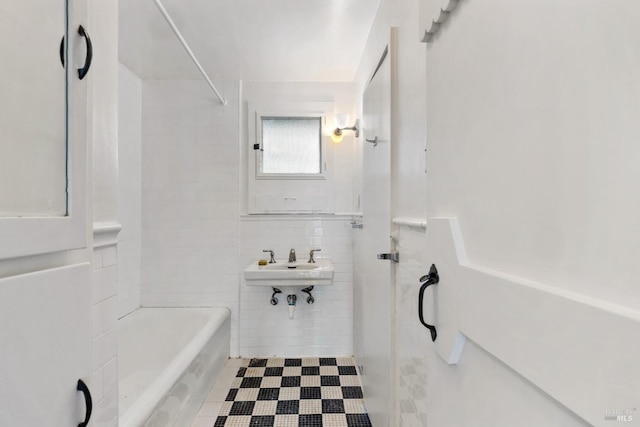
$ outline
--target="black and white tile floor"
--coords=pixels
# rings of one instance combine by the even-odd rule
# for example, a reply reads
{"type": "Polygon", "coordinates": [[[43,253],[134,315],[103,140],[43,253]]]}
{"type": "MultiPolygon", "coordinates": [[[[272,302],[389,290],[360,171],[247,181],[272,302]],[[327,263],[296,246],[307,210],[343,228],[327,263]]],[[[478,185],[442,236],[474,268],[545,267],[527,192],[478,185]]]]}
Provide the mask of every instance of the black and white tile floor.
{"type": "MultiPolygon", "coordinates": [[[[244,366],[239,367],[223,402],[216,406],[218,413],[214,421],[208,417],[209,427],[247,427],[251,426],[298,427],[371,427],[364,405],[361,386],[353,358],[311,358],[278,358],[245,360],[244,366]]],[[[205,422],[201,411],[199,424],[194,423],[194,427],[203,426],[205,422]]],[[[207,401],[202,409],[206,412],[207,401]]],[[[214,411],[210,407],[208,416],[214,411]]]]}

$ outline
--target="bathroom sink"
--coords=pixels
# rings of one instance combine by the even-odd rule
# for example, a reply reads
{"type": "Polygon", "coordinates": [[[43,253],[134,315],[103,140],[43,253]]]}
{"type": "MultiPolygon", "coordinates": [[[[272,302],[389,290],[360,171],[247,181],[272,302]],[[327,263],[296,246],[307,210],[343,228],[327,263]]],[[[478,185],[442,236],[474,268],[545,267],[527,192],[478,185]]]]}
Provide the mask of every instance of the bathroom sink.
{"type": "Polygon", "coordinates": [[[315,263],[278,261],[275,263],[260,266],[257,261],[249,265],[244,271],[244,277],[247,282],[247,285],[276,287],[283,286],[301,286],[305,287],[309,286],[328,285],[332,284],[334,273],[334,267],[331,261],[326,259],[318,259],[315,263]]]}
{"type": "Polygon", "coordinates": [[[320,271],[322,268],[317,260],[316,263],[297,263],[299,262],[282,264],[277,263],[273,264],[268,264],[264,266],[258,266],[258,270],[269,271],[290,271],[294,270],[299,271],[311,271],[316,270],[320,271]]]}

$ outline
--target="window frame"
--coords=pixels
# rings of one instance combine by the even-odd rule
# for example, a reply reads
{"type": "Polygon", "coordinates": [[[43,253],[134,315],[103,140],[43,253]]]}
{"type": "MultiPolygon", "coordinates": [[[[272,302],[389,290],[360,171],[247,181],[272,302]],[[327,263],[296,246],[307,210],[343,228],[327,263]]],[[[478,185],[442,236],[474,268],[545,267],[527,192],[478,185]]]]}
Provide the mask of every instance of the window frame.
{"type": "Polygon", "coordinates": [[[326,149],[324,141],[324,126],[326,122],[326,115],[321,112],[278,112],[256,111],[256,121],[255,136],[259,149],[255,150],[255,179],[260,180],[326,180],[326,149]],[[262,123],[263,119],[279,119],[319,119],[319,126],[318,141],[319,147],[319,173],[268,173],[262,172],[263,156],[263,146],[262,131],[263,127],[262,123]]]}

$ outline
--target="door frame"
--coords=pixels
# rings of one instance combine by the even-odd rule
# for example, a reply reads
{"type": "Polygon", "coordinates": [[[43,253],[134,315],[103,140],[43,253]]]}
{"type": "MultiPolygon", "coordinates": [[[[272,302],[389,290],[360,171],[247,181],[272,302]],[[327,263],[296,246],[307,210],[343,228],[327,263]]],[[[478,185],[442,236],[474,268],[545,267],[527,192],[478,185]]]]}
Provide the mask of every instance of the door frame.
{"type": "MultiPolygon", "coordinates": [[[[370,401],[367,405],[370,415],[376,417],[383,413],[383,417],[388,425],[396,425],[396,380],[395,376],[396,358],[396,315],[395,306],[396,266],[390,261],[371,260],[370,262],[390,262],[388,290],[389,334],[389,363],[384,372],[372,372],[367,363],[369,356],[364,351],[367,345],[355,346],[356,351],[361,350],[364,354],[355,354],[360,363],[365,362],[364,366],[360,366],[360,374],[363,379],[364,395],[367,400],[367,386],[376,387],[372,384],[367,384],[367,377],[380,380],[387,378],[388,398],[385,404],[370,401]]],[[[362,96],[362,105],[364,114],[364,94],[377,74],[381,66],[388,60],[389,72],[389,178],[389,213],[388,224],[389,236],[388,245],[375,249],[380,252],[395,251],[396,244],[391,235],[393,228],[393,220],[397,203],[397,148],[394,143],[397,139],[396,125],[397,67],[396,50],[397,28],[390,28],[388,42],[382,46],[380,57],[367,81],[367,85],[362,96]]],[[[367,125],[363,115],[363,149],[362,175],[364,180],[366,164],[364,160],[364,153],[369,143],[365,141],[367,125]]],[[[375,331],[366,329],[365,321],[360,323],[361,331],[354,331],[366,338],[370,335],[374,335],[375,331]]],[[[356,308],[354,317],[364,317],[365,310],[361,307],[356,308]]],[[[363,221],[365,234],[367,231],[366,213],[363,208],[363,221]]],[[[360,258],[365,262],[369,260],[370,254],[360,254],[360,258]]],[[[372,418],[372,422],[383,425],[384,420],[372,418]]],[[[360,287],[367,289],[361,282],[360,287]]],[[[356,301],[360,300],[356,292],[356,301]]],[[[363,262],[362,267],[366,268],[363,262]]]]}

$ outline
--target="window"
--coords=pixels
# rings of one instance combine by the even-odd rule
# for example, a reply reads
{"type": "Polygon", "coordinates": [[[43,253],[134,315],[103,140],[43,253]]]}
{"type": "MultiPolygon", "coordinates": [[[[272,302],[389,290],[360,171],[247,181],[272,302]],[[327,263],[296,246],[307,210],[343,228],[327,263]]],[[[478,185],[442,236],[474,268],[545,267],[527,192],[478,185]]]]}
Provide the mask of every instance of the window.
{"type": "Polygon", "coordinates": [[[335,103],[326,101],[295,101],[270,99],[257,99],[258,103],[249,102],[247,116],[247,168],[247,210],[248,214],[273,213],[290,213],[333,212],[334,199],[333,194],[333,171],[331,167],[335,148],[329,142],[330,137],[324,134],[327,114],[332,114],[335,103]]]}
{"type": "Polygon", "coordinates": [[[309,117],[260,116],[259,132],[260,149],[257,175],[264,178],[309,177],[322,178],[322,116],[309,117]]]}

